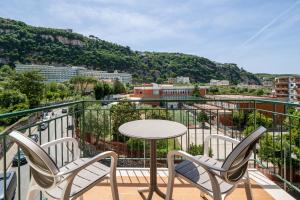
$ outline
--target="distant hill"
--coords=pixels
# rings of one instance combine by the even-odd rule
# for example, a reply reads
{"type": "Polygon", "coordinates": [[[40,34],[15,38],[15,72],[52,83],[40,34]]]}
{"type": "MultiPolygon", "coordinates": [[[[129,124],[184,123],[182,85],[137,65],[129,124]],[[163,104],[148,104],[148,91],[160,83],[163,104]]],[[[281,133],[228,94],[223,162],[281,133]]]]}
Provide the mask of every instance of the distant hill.
{"type": "Polygon", "coordinates": [[[127,46],[123,46],[105,41],[91,35],[87,37],[80,34],[74,33],[70,30],[36,27],[28,25],[23,22],[8,19],[0,18],[0,63],[5,63],[12,64],[17,62],[26,63],[60,65],[68,65],[85,66],[89,68],[109,71],[118,70],[132,73],[135,82],[164,82],[168,77],[183,76],[189,76],[192,82],[208,82],[212,79],[226,79],[235,84],[242,82],[246,82],[250,84],[259,84],[260,80],[255,75],[240,68],[235,64],[221,64],[202,57],[180,53],[137,52],[132,50],[127,46]]]}

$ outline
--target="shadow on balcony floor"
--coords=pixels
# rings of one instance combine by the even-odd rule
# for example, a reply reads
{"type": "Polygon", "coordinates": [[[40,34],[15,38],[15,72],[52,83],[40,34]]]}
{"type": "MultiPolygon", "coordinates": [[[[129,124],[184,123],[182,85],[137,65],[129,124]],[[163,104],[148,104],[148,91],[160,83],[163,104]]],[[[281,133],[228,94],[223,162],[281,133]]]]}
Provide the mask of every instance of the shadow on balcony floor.
{"type": "MultiPolygon", "coordinates": [[[[148,186],[149,178],[149,174],[147,171],[138,169],[136,170],[119,170],[117,174],[117,179],[119,190],[120,200],[143,200],[137,191],[138,188],[148,186]]],[[[177,178],[175,182],[175,185],[173,197],[174,200],[185,200],[202,199],[200,196],[200,190],[199,190],[182,180],[177,178]]],[[[109,180],[105,180],[105,181],[99,184],[83,195],[83,200],[91,200],[95,199],[108,200],[112,199],[111,195],[111,191],[110,187],[109,180]]],[[[258,184],[252,180],[252,187],[254,200],[256,199],[269,200],[275,199],[258,184]]],[[[241,200],[246,199],[245,189],[244,191],[243,185],[240,185],[231,195],[227,197],[227,200],[241,200]]],[[[166,191],[167,175],[165,170],[161,170],[163,171],[158,171],[158,181],[160,189],[164,192],[166,191]]],[[[163,199],[158,196],[154,195],[152,200],[158,200],[163,199]]],[[[208,197],[207,199],[212,199],[208,197]]]]}

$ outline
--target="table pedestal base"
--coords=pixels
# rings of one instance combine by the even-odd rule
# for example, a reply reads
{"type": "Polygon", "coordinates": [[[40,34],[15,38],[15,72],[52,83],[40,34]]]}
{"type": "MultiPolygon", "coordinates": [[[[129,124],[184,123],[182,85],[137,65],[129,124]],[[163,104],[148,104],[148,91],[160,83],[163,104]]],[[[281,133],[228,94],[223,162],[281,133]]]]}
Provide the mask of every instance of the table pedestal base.
{"type": "Polygon", "coordinates": [[[138,190],[138,191],[143,198],[144,199],[148,200],[152,199],[153,194],[154,192],[164,199],[165,199],[166,195],[160,190],[159,189],[157,183],[157,176],[156,153],[156,140],[154,139],[152,140],[150,140],[150,184],[149,188],[143,188],[138,190]],[[146,197],[144,196],[143,192],[149,192],[148,196],[146,197]]]}
{"type": "Polygon", "coordinates": [[[153,187],[149,188],[140,188],[138,191],[142,197],[143,199],[147,200],[151,200],[153,195],[153,193],[155,193],[164,199],[165,199],[166,195],[157,187],[153,187]],[[149,192],[147,198],[143,193],[145,192],[149,192]]]}

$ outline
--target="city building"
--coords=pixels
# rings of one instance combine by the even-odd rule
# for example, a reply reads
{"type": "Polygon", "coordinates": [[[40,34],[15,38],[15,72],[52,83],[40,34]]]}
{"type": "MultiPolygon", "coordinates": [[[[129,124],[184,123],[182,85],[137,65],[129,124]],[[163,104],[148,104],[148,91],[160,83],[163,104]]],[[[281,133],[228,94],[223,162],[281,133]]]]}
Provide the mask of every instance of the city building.
{"type": "Polygon", "coordinates": [[[237,87],[242,88],[255,89],[259,89],[263,87],[262,85],[251,84],[241,83],[237,85],[237,87]]]}
{"type": "Polygon", "coordinates": [[[121,83],[126,84],[131,84],[132,82],[132,75],[128,73],[120,73],[116,70],[112,73],[110,73],[106,71],[88,70],[84,69],[79,71],[79,75],[93,77],[99,80],[110,82],[112,82],[115,80],[119,80],[121,83]]]}
{"type": "Polygon", "coordinates": [[[19,72],[34,71],[38,71],[44,78],[45,82],[62,82],[70,80],[73,77],[78,75],[94,77],[99,80],[110,82],[114,82],[113,81],[118,79],[121,83],[125,84],[129,84],[132,83],[132,75],[127,73],[120,73],[116,71],[112,73],[109,73],[105,71],[89,70],[84,67],[78,67],[74,66],[70,67],[65,66],[63,67],[56,66],[40,65],[32,65],[16,64],[16,71],[19,72]]]}
{"type": "Polygon", "coordinates": [[[210,85],[213,86],[229,86],[229,84],[230,84],[228,80],[219,80],[211,79],[210,81],[210,85]]]}
{"type": "Polygon", "coordinates": [[[265,77],[263,77],[262,80],[262,84],[264,87],[268,87],[271,88],[274,86],[274,81],[272,79],[265,77]]]}
{"type": "Polygon", "coordinates": [[[300,101],[300,76],[286,76],[282,77],[279,77],[275,78],[275,96],[282,99],[289,101],[300,101]]]}
{"type": "Polygon", "coordinates": [[[168,83],[172,84],[177,83],[186,84],[190,84],[190,80],[189,77],[179,76],[178,77],[172,78],[168,78],[168,83]]]}
{"type": "MultiPolygon", "coordinates": [[[[186,86],[162,85],[161,85],[153,83],[151,84],[144,84],[143,86],[135,87],[134,88],[134,93],[130,96],[133,98],[146,99],[169,100],[188,99],[193,97],[193,93],[196,87],[192,86],[186,86]]],[[[198,88],[201,96],[205,96],[208,88],[207,86],[199,86],[198,88]]],[[[173,108],[177,107],[177,103],[171,104],[173,103],[168,103],[168,106],[173,108]]]]}
{"type": "Polygon", "coordinates": [[[86,68],[82,67],[62,67],[43,65],[32,65],[16,64],[16,72],[20,72],[37,71],[43,76],[45,82],[62,82],[67,81],[73,77],[78,75],[78,71],[80,70],[84,70],[86,68]]]}

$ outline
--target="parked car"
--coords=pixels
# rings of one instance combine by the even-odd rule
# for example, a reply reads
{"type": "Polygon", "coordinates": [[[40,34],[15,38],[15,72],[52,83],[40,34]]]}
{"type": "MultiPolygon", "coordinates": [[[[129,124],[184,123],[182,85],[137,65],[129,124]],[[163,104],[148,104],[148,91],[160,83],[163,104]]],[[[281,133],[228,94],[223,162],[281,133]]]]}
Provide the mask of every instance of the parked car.
{"type": "MultiPolygon", "coordinates": [[[[20,159],[19,163],[20,161],[20,166],[27,164],[27,161],[24,153],[21,149],[20,152],[20,159]]],[[[18,153],[14,156],[12,164],[13,167],[17,167],[18,165],[18,153]]]]}
{"type": "Polygon", "coordinates": [[[30,137],[33,141],[38,142],[39,138],[39,135],[36,133],[32,134],[31,133],[30,137]]]}
{"type": "Polygon", "coordinates": [[[62,113],[67,113],[69,111],[65,108],[63,108],[62,111],[62,113]]]}
{"type": "Polygon", "coordinates": [[[48,125],[48,123],[44,123],[46,122],[42,123],[38,126],[38,131],[42,131],[46,129],[47,129],[48,125]]]}
{"type": "Polygon", "coordinates": [[[13,200],[15,196],[17,184],[17,181],[16,172],[12,171],[7,171],[6,174],[6,199],[4,197],[4,174],[2,173],[0,173],[0,200],[9,200],[13,200]]]}

